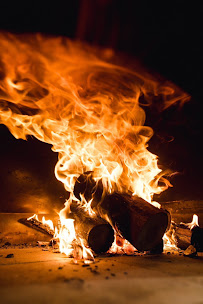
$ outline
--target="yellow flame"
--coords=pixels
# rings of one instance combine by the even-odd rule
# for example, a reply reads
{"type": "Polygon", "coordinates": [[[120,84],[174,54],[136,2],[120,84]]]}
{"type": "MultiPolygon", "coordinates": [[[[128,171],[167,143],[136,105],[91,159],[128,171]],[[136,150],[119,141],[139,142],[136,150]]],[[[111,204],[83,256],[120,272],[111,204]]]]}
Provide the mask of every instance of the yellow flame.
{"type": "Polygon", "coordinates": [[[186,225],[189,229],[193,230],[191,229],[195,227],[195,226],[199,226],[198,221],[198,216],[195,214],[194,213],[192,220],[192,222],[190,223],[183,224],[186,225]]]}
{"type": "Polygon", "coordinates": [[[42,219],[42,223],[48,225],[51,230],[54,230],[54,226],[52,221],[50,219],[48,220],[47,221],[43,215],[42,219]]]}
{"type": "Polygon", "coordinates": [[[73,241],[76,239],[74,225],[74,220],[72,219],[68,219],[60,218],[61,226],[61,227],[58,233],[54,236],[60,240],[59,247],[61,253],[65,253],[68,257],[69,256],[73,253],[73,249],[74,249],[72,245],[73,241]]]}
{"type": "Polygon", "coordinates": [[[94,262],[94,257],[92,252],[90,248],[85,247],[85,246],[82,239],[80,238],[81,245],[83,250],[83,257],[85,264],[88,264],[94,262]]]}
{"type": "Polygon", "coordinates": [[[26,219],[28,220],[28,221],[32,219],[34,219],[38,221],[39,221],[38,216],[39,215],[35,214],[34,215],[26,219]]]}
{"type": "Polygon", "coordinates": [[[176,242],[174,238],[174,235],[173,234],[170,236],[165,233],[163,237],[164,247],[165,252],[167,250],[172,250],[177,251],[178,249],[177,245],[176,247],[176,242]]]}
{"type": "Polygon", "coordinates": [[[88,213],[90,217],[94,217],[96,215],[94,211],[92,210],[91,205],[93,198],[91,199],[87,202],[87,201],[82,193],[81,195],[80,193],[81,205],[84,209],[84,211],[88,213]]]}

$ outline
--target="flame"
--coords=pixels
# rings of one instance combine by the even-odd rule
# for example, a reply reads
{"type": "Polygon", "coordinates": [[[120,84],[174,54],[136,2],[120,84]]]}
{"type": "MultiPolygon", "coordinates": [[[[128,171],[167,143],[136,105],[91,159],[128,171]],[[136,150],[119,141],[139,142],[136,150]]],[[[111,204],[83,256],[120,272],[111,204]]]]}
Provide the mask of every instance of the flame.
{"type": "Polygon", "coordinates": [[[85,247],[85,246],[82,239],[80,238],[79,237],[83,251],[83,257],[85,264],[88,264],[94,262],[94,257],[92,252],[89,248],[85,247]]]}
{"type": "MultiPolygon", "coordinates": [[[[50,229],[54,231],[54,225],[52,221],[53,220],[46,220],[44,216],[42,217],[42,221],[41,221],[43,225],[47,225],[50,229]]],[[[36,221],[40,222],[40,221],[37,214],[34,214],[34,215],[26,219],[28,220],[28,221],[32,219],[36,220],[36,221]]]]}
{"type": "Polygon", "coordinates": [[[164,246],[164,250],[166,251],[171,250],[177,251],[179,250],[177,246],[176,245],[176,241],[174,237],[174,236],[173,232],[171,235],[168,235],[166,232],[163,237],[164,246]]]}
{"type": "Polygon", "coordinates": [[[111,247],[108,252],[112,254],[119,254],[134,255],[136,251],[136,248],[132,245],[125,239],[124,239],[117,234],[115,232],[115,238],[113,243],[111,247]]]}
{"type": "Polygon", "coordinates": [[[198,216],[195,214],[194,213],[192,220],[192,222],[190,223],[185,223],[187,224],[181,223],[182,224],[183,224],[188,227],[188,228],[192,230],[195,226],[199,226],[198,221],[198,216]]]}
{"type": "Polygon", "coordinates": [[[95,212],[92,210],[91,205],[93,198],[88,201],[85,199],[84,195],[80,194],[81,202],[80,200],[81,205],[84,209],[84,211],[88,213],[90,217],[94,217],[95,216],[95,212]]]}
{"type": "Polygon", "coordinates": [[[35,214],[34,215],[26,219],[28,220],[28,221],[32,219],[34,219],[38,221],[39,221],[38,216],[39,215],[35,214]]]}
{"type": "MultiPolygon", "coordinates": [[[[41,141],[52,145],[52,150],[58,153],[58,161],[55,168],[56,178],[64,184],[66,190],[72,193],[75,181],[80,174],[86,171],[94,171],[94,177],[95,181],[102,179],[103,185],[107,192],[117,191],[126,192],[139,196],[151,203],[154,194],[160,193],[172,185],[163,176],[162,170],[157,166],[158,157],[147,150],[147,143],[153,134],[152,128],[144,126],[145,118],[145,113],[140,104],[142,99],[146,103],[150,104],[155,96],[166,109],[170,105],[178,102],[183,103],[188,99],[188,95],[182,92],[169,83],[161,83],[144,72],[140,73],[123,66],[114,63],[105,57],[106,51],[93,49],[89,47],[62,37],[45,37],[39,34],[26,36],[1,33],[0,38],[1,59],[0,64],[0,123],[6,125],[15,138],[26,139],[28,135],[33,136],[41,141]]],[[[60,213],[61,228],[55,232],[60,241],[60,250],[70,256],[73,249],[71,244],[75,241],[74,223],[72,219],[67,218],[68,203],[60,213]]],[[[90,202],[86,202],[85,206],[90,212],[90,202]]]]}
{"type": "Polygon", "coordinates": [[[52,231],[53,229],[54,231],[54,226],[52,221],[49,219],[50,220],[46,220],[44,216],[42,218],[42,223],[48,225],[52,231]]]}

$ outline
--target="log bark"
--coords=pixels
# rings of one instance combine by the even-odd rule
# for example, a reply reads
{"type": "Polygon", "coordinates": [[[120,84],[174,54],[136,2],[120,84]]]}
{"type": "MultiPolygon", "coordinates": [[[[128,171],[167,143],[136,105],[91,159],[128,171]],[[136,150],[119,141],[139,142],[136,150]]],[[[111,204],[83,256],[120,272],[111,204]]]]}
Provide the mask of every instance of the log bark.
{"type": "Polygon", "coordinates": [[[88,213],[84,211],[84,208],[83,208],[75,202],[72,202],[71,207],[70,205],[71,212],[70,216],[75,220],[74,225],[77,237],[82,238],[86,246],[88,246],[96,253],[104,253],[108,251],[112,244],[114,240],[114,231],[110,224],[103,219],[97,216],[90,217],[88,213]]]}

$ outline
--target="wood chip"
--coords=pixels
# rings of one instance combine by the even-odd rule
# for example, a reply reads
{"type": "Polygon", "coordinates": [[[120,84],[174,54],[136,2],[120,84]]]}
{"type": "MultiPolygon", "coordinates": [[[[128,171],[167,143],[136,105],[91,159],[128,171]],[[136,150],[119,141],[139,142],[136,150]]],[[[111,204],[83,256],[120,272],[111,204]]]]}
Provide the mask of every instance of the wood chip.
{"type": "Polygon", "coordinates": [[[184,256],[191,257],[192,257],[196,256],[197,252],[196,248],[192,245],[190,245],[184,252],[184,256]]]}

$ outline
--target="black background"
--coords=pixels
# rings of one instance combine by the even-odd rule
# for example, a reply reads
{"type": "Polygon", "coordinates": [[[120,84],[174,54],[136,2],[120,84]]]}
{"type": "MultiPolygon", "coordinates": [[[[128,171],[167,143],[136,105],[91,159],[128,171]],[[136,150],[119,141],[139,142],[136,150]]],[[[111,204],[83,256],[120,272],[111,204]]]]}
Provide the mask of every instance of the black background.
{"type": "MultiPolygon", "coordinates": [[[[159,3],[155,1],[140,1],[88,0],[66,1],[58,0],[57,2],[35,1],[29,1],[25,4],[20,2],[0,4],[0,30],[24,33],[25,32],[39,32],[57,35],[63,35],[73,38],[84,40],[92,44],[111,47],[137,58],[142,64],[159,73],[179,86],[191,95],[191,100],[180,110],[175,106],[161,113],[148,111],[146,124],[151,125],[156,133],[150,142],[149,149],[159,156],[162,165],[180,173],[171,179],[174,187],[161,195],[157,200],[203,199],[202,164],[202,115],[201,106],[203,94],[202,77],[202,37],[202,19],[203,11],[200,2],[172,1],[163,1],[159,3]],[[174,140],[170,141],[173,136],[174,140]]],[[[37,182],[35,190],[40,192],[48,193],[49,186],[57,204],[61,204],[66,195],[61,186],[52,177],[46,178],[54,167],[57,157],[50,149],[48,145],[40,143],[31,138],[26,142],[14,139],[3,125],[0,129],[0,139],[1,145],[0,160],[2,169],[0,173],[1,201],[5,203],[5,198],[10,195],[10,201],[15,201],[15,192],[26,191],[26,182],[20,190],[11,180],[11,176],[15,170],[28,171],[37,182]],[[33,160],[34,166],[29,165],[31,159],[33,160]]],[[[23,210],[22,206],[17,208],[12,205],[2,203],[0,208],[4,211],[13,210],[23,210]]]]}

